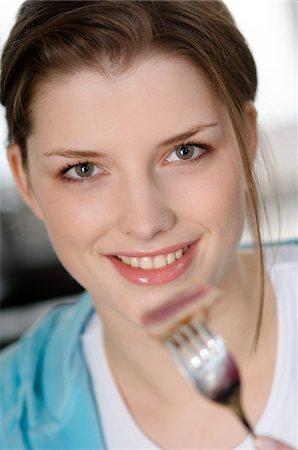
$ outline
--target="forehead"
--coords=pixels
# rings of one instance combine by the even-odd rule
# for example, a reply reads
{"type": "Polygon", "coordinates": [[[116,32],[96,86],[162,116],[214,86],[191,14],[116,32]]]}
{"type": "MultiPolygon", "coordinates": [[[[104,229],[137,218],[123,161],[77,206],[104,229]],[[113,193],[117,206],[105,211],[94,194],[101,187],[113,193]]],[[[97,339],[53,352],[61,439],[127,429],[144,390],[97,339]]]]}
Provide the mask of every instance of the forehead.
{"type": "Polygon", "coordinates": [[[111,138],[132,130],[136,139],[139,133],[143,138],[154,133],[173,132],[173,127],[187,125],[192,122],[200,123],[222,119],[225,115],[222,106],[214,93],[208,80],[203,71],[185,58],[179,57],[166,57],[162,55],[155,55],[138,60],[126,71],[116,76],[110,75],[104,75],[95,70],[83,69],[75,73],[67,74],[58,74],[52,79],[41,84],[36,93],[33,105],[33,135],[42,133],[45,137],[53,134],[62,137],[70,130],[74,136],[82,132],[93,134],[100,131],[101,137],[111,138]]]}

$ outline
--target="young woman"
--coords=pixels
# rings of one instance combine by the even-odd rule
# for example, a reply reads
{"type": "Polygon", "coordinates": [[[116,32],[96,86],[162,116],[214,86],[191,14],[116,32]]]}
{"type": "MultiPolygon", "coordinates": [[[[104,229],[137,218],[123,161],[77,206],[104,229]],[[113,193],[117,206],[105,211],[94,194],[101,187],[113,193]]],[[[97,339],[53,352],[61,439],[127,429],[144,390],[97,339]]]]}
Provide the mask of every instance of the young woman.
{"type": "Polygon", "coordinates": [[[254,168],[258,139],[254,101],[257,84],[256,70],[250,51],[223,3],[219,1],[25,1],[3,52],[1,101],[6,108],[9,133],[8,157],[17,184],[27,204],[45,224],[56,253],[68,271],[87,290],[78,303],[57,307],[36,325],[16,344],[6,350],[1,358],[1,449],[206,449],[295,448],[297,444],[296,376],[297,356],[295,348],[297,249],[293,246],[282,246],[274,253],[271,248],[263,249],[260,237],[259,200],[254,168]],[[141,320],[145,313],[163,304],[199,291],[203,285],[216,286],[222,294],[213,306],[210,327],[223,335],[241,370],[243,405],[257,435],[272,435],[254,442],[234,416],[226,409],[207,400],[193,389],[181,375],[163,346],[150,337],[141,320]],[[239,244],[246,218],[256,242],[250,251],[240,252],[239,244]]]}

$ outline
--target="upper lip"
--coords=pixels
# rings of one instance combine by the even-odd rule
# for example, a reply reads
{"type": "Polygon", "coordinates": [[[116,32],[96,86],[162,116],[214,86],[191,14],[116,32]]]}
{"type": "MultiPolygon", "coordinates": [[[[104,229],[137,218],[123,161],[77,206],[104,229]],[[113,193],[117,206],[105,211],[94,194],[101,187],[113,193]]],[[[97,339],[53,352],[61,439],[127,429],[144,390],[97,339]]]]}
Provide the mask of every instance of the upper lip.
{"type": "Polygon", "coordinates": [[[157,250],[151,251],[147,251],[141,250],[143,251],[130,252],[132,251],[123,252],[121,251],[116,253],[112,253],[106,256],[117,256],[138,257],[144,257],[146,256],[151,257],[164,254],[173,253],[179,250],[189,246],[195,242],[197,241],[187,241],[189,242],[185,242],[166,247],[157,250]]]}

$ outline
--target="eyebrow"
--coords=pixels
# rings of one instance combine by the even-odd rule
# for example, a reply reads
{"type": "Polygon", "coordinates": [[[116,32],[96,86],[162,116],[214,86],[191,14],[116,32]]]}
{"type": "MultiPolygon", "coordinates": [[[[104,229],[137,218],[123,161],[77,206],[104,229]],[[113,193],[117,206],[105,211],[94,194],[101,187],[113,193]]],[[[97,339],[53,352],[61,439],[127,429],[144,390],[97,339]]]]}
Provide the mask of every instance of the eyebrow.
{"type": "MultiPolygon", "coordinates": [[[[79,150],[64,148],[58,148],[44,153],[44,157],[57,156],[61,156],[67,158],[79,158],[77,157],[86,158],[95,158],[102,157],[106,156],[105,153],[89,150],[77,149],[79,150]]],[[[165,140],[158,144],[158,147],[161,147],[175,144],[176,143],[188,139],[197,133],[204,130],[204,129],[214,127],[220,125],[216,123],[205,124],[197,126],[192,127],[189,129],[181,133],[171,137],[165,140]]]]}
{"type": "Polygon", "coordinates": [[[179,141],[187,139],[191,137],[200,131],[203,131],[204,129],[214,127],[219,125],[219,123],[214,122],[216,123],[205,124],[197,126],[192,127],[189,129],[164,141],[159,144],[160,147],[170,145],[176,143],[179,141]]]}
{"type": "Polygon", "coordinates": [[[52,150],[44,153],[44,156],[48,157],[53,156],[60,156],[68,158],[76,158],[80,157],[85,158],[95,158],[103,156],[105,156],[104,153],[88,150],[83,150],[77,149],[79,150],[63,148],[59,148],[54,150],[52,150]]]}

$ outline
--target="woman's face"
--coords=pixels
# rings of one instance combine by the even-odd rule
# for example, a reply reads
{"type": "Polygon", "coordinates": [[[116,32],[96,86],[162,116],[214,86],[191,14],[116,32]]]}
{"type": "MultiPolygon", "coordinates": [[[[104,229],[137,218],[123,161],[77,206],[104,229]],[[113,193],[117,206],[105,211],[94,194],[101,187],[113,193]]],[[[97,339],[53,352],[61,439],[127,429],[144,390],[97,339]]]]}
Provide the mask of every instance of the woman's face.
{"type": "Polygon", "coordinates": [[[97,304],[101,304],[137,323],[143,312],[176,296],[193,292],[202,284],[220,285],[230,279],[237,246],[242,232],[245,212],[245,183],[239,151],[228,115],[212,92],[202,72],[185,59],[155,56],[137,62],[126,72],[118,76],[104,77],[94,71],[80,71],[75,74],[57,76],[55,80],[43,85],[37,93],[33,107],[34,128],[28,140],[28,176],[29,191],[25,193],[25,185],[18,153],[11,152],[10,159],[26,199],[35,212],[45,223],[58,256],[71,275],[88,290],[97,304]]]}

